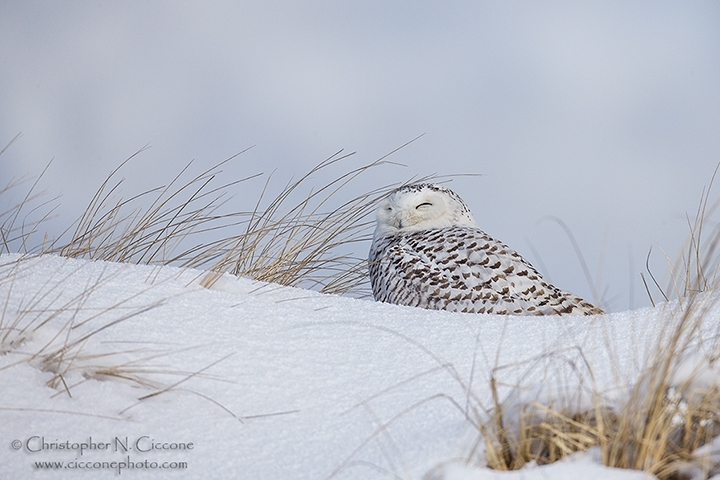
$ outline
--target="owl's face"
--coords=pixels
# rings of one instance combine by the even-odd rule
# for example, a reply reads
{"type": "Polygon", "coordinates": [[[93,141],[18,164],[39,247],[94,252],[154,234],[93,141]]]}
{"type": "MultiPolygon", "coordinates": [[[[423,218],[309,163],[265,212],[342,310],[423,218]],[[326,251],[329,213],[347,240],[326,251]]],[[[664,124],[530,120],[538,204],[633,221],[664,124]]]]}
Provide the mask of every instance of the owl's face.
{"type": "Polygon", "coordinates": [[[405,186],[392,192],[386,199],[381,202],[377,211],[377,220],[376,235],[380,234],[408,232],[456,226],[469,226],[478,227],[468,208],[458,195],[446,188],[438,185],[426,184],[405,186]]]}

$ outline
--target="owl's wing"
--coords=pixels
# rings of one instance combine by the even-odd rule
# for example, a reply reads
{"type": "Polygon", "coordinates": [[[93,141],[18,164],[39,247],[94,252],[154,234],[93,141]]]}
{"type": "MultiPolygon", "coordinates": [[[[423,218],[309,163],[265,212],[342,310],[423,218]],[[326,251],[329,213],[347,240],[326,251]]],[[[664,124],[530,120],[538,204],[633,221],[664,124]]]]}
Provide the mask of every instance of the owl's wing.
{"type": "Polygon", "coordinates": [[[392,303],[436,309],[475,313],[490,313],[524,315],[574,314],[593,314],[602,312],[575,295],[562,291],[545,281],[532,265],[513,250],[476,228],[466,227],[452,227],[406,234],[389,243],[380,255],[376,255],[375,261],[376,277],[381,280],[373,282],[373,288],[376,299],[392,303]]]}
{"type": "Polygon", "coordinates": [[[432,308],[430,299],[437,291],[438,285],[446,276],[444,269],[437,265],[432,255],[427,255],[425,251],[428,245],[426,242],[408,242],[406,238],[402,238],[396,241],[389,240],[380,244],[378,249],[371,251],[369,267],[374,296],[376,300],[389,303],[426,308],[432,308]]]}

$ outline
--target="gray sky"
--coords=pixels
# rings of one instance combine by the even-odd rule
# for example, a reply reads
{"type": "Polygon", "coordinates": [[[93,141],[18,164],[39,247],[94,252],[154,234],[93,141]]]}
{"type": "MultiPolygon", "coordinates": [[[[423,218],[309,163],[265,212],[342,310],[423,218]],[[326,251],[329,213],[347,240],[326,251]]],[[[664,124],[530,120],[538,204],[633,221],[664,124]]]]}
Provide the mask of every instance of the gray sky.
{"type": "MultiPolygon", "coordinates": [[[[4,1],[0,5],[0,138],[3,146],[21,131],[23,136],[0,158],[1,183],[25,174],[37,175],[51,159],[55,159],[42,186],[51,195],[62,193],[62,218],[72,222],[109,171],[145,144],[153,146],[123,172],[133,193],[167,181],[191,159],[206,168],[252,145],[256,146],[227,169],[228,179],[275,169],[279,184],[304,172],[339,149],[357,152],[352,167],[368,163],[419,135],[423,137],[389,158],[407,167],[387,167],[382,176],[366,176],[361,186],[368,189],[415,175],[481,173],[481,177],[459,177],[449,185],[466,200],[484,230],[522,253],[557,285],[593,300],[591,291],[564,231],[544,217],[557,216],[570,227],[612,311],[649,304],[639,277],[649,248],[653,246],[655,274],[662,277],[666,270],[661,248],[674,257],[688,234],[685,212],[693,213],[720,157],[720,5],[716,2],[288,2],[77,2],[4,1]]],[[[254,186],[243,186],[239,194],[249,208],[257,193],[254,186]]]]}

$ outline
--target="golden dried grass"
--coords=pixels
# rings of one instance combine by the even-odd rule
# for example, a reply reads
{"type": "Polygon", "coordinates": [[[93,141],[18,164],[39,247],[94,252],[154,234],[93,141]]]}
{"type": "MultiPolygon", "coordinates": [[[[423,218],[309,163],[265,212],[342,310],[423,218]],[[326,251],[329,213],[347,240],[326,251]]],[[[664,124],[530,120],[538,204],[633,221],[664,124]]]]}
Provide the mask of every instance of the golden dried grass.
{"type": "MultiPolygon", "coordinates": [[[[107,176],[95,193],[80,217],[56,238],[51,240],[45,234],[41,243],[33,242],[43,223],[57,209],[56,198],[43,202],[37,187],[50,164],[32,184],[20,201],[0,211],[0,253],[20,253],[25,255],[4,265],[1,281],[9,283],[8,295],[12,295],[14,279],[37,253],[50,253],[65,257],[128,263],[210,268],[202,283],[208,287],[216,276],[225,272],[284,285],[302,286],[329,293],[363,292],[367,282],[365,259],[352,257],[348,252],[354,244],[368,240],[372,233],[374,202],[396,185],[389,185],[348,200],[336,200],[354,180],[364,173],[390,163],[383,157],[369,164],[347,171],[318,189],[312,183],[315,175],[333,165],[343,167],[350,156],[339,152],[317,165],[298,180],[288,183],[266,206],[264,202],[272,176],[267,177],[263,193],[247,211],[226,211],[236,185],[262,176],[257,174],[225,183],[217,181],[223,175],[222,167],[239,156],[242,152],[188,178],[192,161],[166,184],[124,199],[120,191],[127,180],[119,178],[122,167],[145,151],[144,147],[124,161],[107,176]]],[[[173,389],[185,380],[202,372],[179,372],[156,365],[151,361],[174,352],[147,351],[143,348],[100,353],[84,351],[86,344],[96,333],[156,307],[156,303],[124,312],[120,303],[89,314],[83,305],[109,278],[98,279],[79,295],[60,305],[46,305],[66,279],[53,278],[27,298],[19,311],[9,314],[6,300],[0,321],[0,354],[17,354],[19,359],[5,368],[27,361],[52,375],[47,385],[69,394],[74,385],[66,382],[71,373],[80,371],[83,379],[118,378],[146,387],[159,388],[158,394],[173,389]],[[32,335],[51,323],[55,324],[49,339],[33,351],[23,351],[32,335]],[[180,382],[163,388],[151,378],[157,375],[181,375],[180,382]],[[87,324],[91,329],[78,329],[87,324]]],[[[31,180],[23,177],[0,190],[0,199],[9,198],[31,180]]]]}
{"type": "Polygon", "coordinates": [[[646,471],[662,480],[689,478],[708,478],[720,471],[720,466],[712,456],[697,451],[720,434],[720,381],[699,380],[720,356],[720,347],[715,338],[707,338],[706,324],[709,310],[716,306],[714,300],[703,293],[717,288],[719,230],[717,226],[707,240],[703,230],[719,203],[708,206],[710,187],[704,190],[694,219],[688,218],[690,237],[678,260],[671,263],[669,288],[661,289],[651,273],[653,282],[665,299],[676,298],[676,306],[664,305],[665,322],[641,373],[623,401],[612,403],[594,389],[591,370],[578,388],[592,391],[592,406],[579,408],[570,397],[554,399],[553,403],[535,401],[509,406],[500,400],[496,376],[491,377],[490,387],[494,405],[478,423],[479,439],[468,460],[477,460],[480,443],[485,447],[482,455],[488,467],[499,470],[517,470],[531,463],[540,465],[554,462],[574,453],[596,447],[604,464],[613,467],[646,471]],[[699,354],[695,368],[688,372],[688,358],[699,354]]]}

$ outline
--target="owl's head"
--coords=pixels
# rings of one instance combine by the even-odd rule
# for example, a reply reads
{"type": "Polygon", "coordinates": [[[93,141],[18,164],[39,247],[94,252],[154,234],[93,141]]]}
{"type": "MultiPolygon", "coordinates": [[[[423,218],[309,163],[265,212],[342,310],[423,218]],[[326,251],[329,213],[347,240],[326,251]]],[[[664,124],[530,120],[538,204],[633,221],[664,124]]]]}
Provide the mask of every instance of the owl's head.
{"type": "Polygon", "coordinates": [[[456,226],[467,226],[478,227],[469,209],[456,193],[445,187],[432,184],[417,184],[402,187],[394,191],[380,203],[377,212],[377,225],[375,235],[392,234],[456,226]]]}

